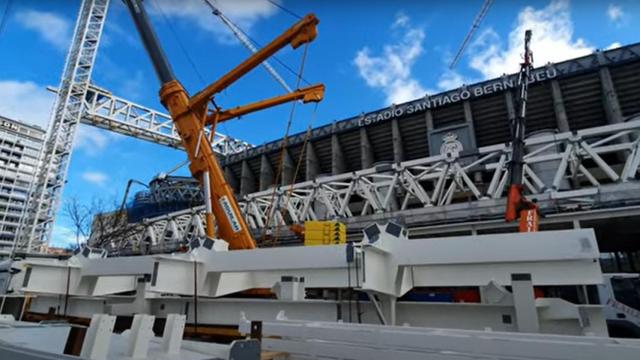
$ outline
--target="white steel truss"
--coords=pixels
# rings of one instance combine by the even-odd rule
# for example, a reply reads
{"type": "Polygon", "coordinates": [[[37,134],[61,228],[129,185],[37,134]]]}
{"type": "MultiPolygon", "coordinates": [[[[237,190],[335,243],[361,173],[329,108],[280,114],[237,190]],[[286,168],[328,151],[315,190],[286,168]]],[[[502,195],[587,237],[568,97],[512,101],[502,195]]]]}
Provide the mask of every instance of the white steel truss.
{"type": "Polygon", "coordinates": [[[49,243],[56,212],[58,208],[67,173],[77,126],[83,114],[83,103],[86,96],[110,0],[83,0],[79,12],[70,49],[67,55],[64,71],[60,82],[59,91],[50,122],[47,137],[41,152],[37,175],[31,187],[30,197],[17,234],[16,249],[29,252],[40,251],[49,243]]]}
{"type": "MultiPolygon", "coordinates": [[[[450,205],[473,202],[479,206],[486,203],[494,204],[505,197],[510,148],[504,144],[480,148],[477,153],[465,156],[453,153],[408,161],[395,165],[380,166],[355,172],[319,178],[314,180],[278,188],[273,196],[273,189],[247,195],[239,201],[249,226],[255,229],[272,229],[310,220],[341,219],[389,213],[403,214],[419,208],[445,209],[450,205]]],[[[525,142],[525,159],[524,176],[527,193],[532,197],[553,199],[571,202],[593,202],[606,188],[621,189],[627,194],[640,190],[640,183],[635,179],[640,163],[640,118],[629,122],[531,138],[525,142]]],[[[111,251],[169,250],[178,243],[186,243],[195,237],[203,237],[202,206],[153,218],[131,225],[135,229],[110,240],[107,248],[111,251]]]]}
{"type": "MultiPolygon", "coordinates": [[[[90,84],[84,102],[84,111],[80,122],[144,140],[176,148],[182,148],[181,140],[169,115],[115,96],[110,92],[90,84]]],[[[214,151],[223,156],[240,152],[253,146],[248,143],[217,132],[211,142],[214,151]]],[[[209,136],[209,128],[204,130],[209,136]]]]}
{"type": "MultiPolygon", "coordinates": [[[[242,202],[242,208],[250,225],[255,228],[281,226],[304,221],[360,216],[425,207],[445,206],[457,202],[463,202],[502,199],[505,195],[508,172],[507,164],[510,159],[511,147],[502,144],[479,148],[476,154],[462,156],[456,152],[429,157],[381,167],[376,167],[355,172],[320,178],[314,180],[278,188],[274,197],[272,189],[246,195],[242,202]]],[[[527,192],[533,195],[550,194],[555,198],[582,198],[596,194],[601,185],[633,181],[640,165],[639,141],[640,129],[640,118],[629,122],[531,138],[526,141],[525,150],[524,184],[527,192]]]]}

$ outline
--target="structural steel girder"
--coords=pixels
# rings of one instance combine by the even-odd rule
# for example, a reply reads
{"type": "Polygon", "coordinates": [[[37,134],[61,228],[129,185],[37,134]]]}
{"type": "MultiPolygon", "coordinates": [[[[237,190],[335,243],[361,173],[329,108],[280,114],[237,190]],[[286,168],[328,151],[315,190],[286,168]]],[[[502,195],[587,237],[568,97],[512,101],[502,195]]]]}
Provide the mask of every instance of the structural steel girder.
{"type": "MultiPolygon", "coordinates": [[[[176,148],[182,148],[181,140],[169,115],[115,96],[110,92],[90,84],[84,103],[84,113],[81,119],[82,123],[105,129],[136,138],[176,148]]],[[[211,144],[215,153],[224,156],[240,152],[252,147],[251,144],[217,132],[216,131],[211,144]]],[[[205,128],[206,135],[210,138],[209,128],[205,128]]]]}

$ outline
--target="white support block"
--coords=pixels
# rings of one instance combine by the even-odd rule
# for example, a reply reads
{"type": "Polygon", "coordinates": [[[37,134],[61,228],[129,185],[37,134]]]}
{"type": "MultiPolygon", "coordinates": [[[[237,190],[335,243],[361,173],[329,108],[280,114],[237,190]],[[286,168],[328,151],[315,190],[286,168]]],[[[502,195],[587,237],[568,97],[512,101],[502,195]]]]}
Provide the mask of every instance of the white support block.
{"type": "Polygon", "coordinates": [[[81,352],[81,357],[93,360],[103,360],[107,358],[110,342],[116,318],[117,317],[104,314],[94,314],[84,340],[81,352]]]}
{"type": "Polygon", "coordinates": [[[511,274],[512,283],[513,301],[514,301],[516,316],[516,320],[519,332],[534,333],[539,333],[539,320],[535,302],[533,285],[532,281],[531,274],[511,274]]]}
{"type": "Polygon", "coordinates": [[[164,330],[162,344],[162,348],[165,353],[170,354],[175,354],[179,353],[182,341],[185,325],[186,319],[185,315],[173,314],[169,314],[167,317],[164,330]]]}
{"type": "Polygon", "coordinates": [[[134,358],[147,358],[148,355],[149,343],[153,335],[153,326],[156,316],[140,314],[134,316],[130,334],[127,352],[127,356],[134,358]]]}

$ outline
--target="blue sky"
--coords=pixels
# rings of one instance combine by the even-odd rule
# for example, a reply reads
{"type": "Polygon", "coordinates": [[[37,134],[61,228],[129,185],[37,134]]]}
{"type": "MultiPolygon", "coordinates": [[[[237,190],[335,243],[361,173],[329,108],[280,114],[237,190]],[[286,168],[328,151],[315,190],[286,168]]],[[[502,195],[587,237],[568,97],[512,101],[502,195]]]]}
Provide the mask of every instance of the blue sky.
{"type": "MultiPolygon", "coordinates": [[[[313,106],[298,107],[292,128],[293,132],[303,131],[311,121],[317,126],[402,101],[518,70],[522,36],[525,28],[532,28],[534,59],[537,65],[584,55],[594,51],[636,42],[637,22],[640,17],[640,3],[636,1],[518,1],[496,0],[457,67],[452,71],[447,68],[483,1],[409,1],[353,0],[303,1],[279,0],[280,4],[298,14],[315,13],[320,20],[318,38],[310,45],[303,76],[312,83],[323,82],[327,87],[325,98],[313,117],[313,106]]],[[[46,1],[25,0],[11,2],[0,37],[0,114],[46,127],[53,98],[44,88],[58,84],[80,1],[46,1]]],[[[171,168],[185,159],[185,153],[82,125],[78,134],[63,201],[74,197],[87,204],[97,198],[110,205],[120,198],[128,179],[132,178],[147,182],[155,175],[171,168]]],[[[249,54],[232,36],[200,1],[146,0],[145,4],[167,54],[179,79],[193,93],[223,74],[249,54]]],[[[153,108],[162,109],[157,99],[158,83],[122,1],[112,0],[93,76],[94,83],[120,96],[153,108]]],[[[261,44],[265,44],[297,20],[265,0],[216,0],[219,8],[261,44]]],[[[285,105],[242,118],[220,127],[219,131],[258,145],[284,136],[290,106],[285,105]]],[[[261,67],[215,98],[219,106],[229,107],[280,94],[282,89],[261,67]]],[[[72,238],[68,219],[61,213],[58,217],[54,239],[56,246],[68,243],[72,238]]],[[[300,64],[302,51],[284,50],[277,56],[295,70],[300,64]]],[[[295,83],[294,76],[276,63],[272,63],[292,87],[295,83]]],[[[0,0],[0,17],[8,3],[0,0]]]]}

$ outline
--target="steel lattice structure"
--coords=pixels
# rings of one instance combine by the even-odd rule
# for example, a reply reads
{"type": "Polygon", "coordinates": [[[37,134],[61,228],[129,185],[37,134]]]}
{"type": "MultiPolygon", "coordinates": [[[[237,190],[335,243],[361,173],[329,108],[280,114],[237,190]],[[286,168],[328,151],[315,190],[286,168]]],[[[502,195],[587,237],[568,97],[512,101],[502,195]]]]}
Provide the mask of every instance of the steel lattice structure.
{"type": "Polygon", "coordinates": [[[77,126],[83,114],[83,103],[86,96],[110,0],[83,0],[80,8],[71,46],[67,56],[57,98],[49,125],[48,134],[40,156],[38,174],[32,185],[26,212],[23,216],[16,241],[16,248],[28,252],[37,251],[49,243],[56,212],[59,207],[60,199],[66,178],[77,126]]]}
{"type": "MultiPolygon", "coordinates": [[[[266,228],[270,231],[308,220],[339,219],[343,221],[355,218],[382,216],[405,216],[412,212],[425,211],[440,219],[458,205],[481,212],[498,203],[503,210],[508,173],[506,165],[511,155],[511,148],[502,144],[480,148],[477,154],[465,157],[454,151],[393,165],[375,167],[351,173],[325,177],[276,189],[274,197],[272,189],[246,195],[240,203],[249,225],[258,231],[266,228]],[[488,181],[483,184],[475,183],[478,172],[488,181]]],[[[557,204],[568,204],[565,210],[572,210],[571,205],[580,204],[584,210],[596,205],[623,201],[640,201],[640,196],[629,196],[640,191],[640,185],[635,179],[640,166],[640,117],[629,122],[586,129],[575,132],[545,135],[528,139],[525,144],[526,151],[524,173],[527,193],[538,199],[543,210],[560,211],[557,204]]],[[[114,238],[107,248],[111,251],[137,251],[155,246],[155,251],[169,250],[176,244],[203,235],[202,206],[168,214],[131,225],[135,230],[128,232],[126,237],[114,238]]]]}
{"type": "MultiPolygon", "coordinates": [[[[182,147],[180,138],[176,131],[174,124],[169,115],[115,96],[110,92],[90,84],[84,103],[84,113],[81,119],[82,123],[94,126],[159,144],[177,148],[182,147]]],[[[214,137],[211,143],[214,151],[223,156],[240,152],[253,146],[248,143],[217,132],[215,132],[214,137]]],[[[204,130],[209,137],[209,128],[204,130]]]]}

